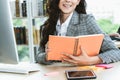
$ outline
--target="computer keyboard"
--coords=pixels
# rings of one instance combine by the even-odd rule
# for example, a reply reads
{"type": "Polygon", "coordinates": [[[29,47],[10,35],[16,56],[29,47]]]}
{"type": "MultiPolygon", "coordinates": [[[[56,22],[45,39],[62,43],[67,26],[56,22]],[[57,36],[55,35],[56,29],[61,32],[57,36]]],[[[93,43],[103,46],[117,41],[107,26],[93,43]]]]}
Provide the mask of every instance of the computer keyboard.
{"type": "Polygon", "coordinates": [[[111,36],[109,37],[113,40],[120,41],[120,37],[111,36]]]}
{"type": "Polygon", "coordinates": [[[0,64],[0,72],[4,72],[15,73],[27,74],[31,72],[39,71],[40,70],[38,66],[38,64],[30,63],[21,63],[17,64],[0,64]]]}

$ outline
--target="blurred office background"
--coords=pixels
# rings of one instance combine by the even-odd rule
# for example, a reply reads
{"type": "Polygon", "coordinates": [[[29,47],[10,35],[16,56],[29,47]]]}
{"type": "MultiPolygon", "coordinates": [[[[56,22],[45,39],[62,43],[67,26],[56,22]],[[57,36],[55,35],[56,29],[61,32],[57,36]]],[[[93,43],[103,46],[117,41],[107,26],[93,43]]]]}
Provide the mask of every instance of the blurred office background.
{"type": "Polygon", "coordinates": [[[107,33],[109,34],[110,33],[115,33],[119,27],[120,25],[120,10],[119,9],[120,5],[118,4],[120,4],[120,0],[86,0],[87,4],[87,11],[88,13],[92,13],[95,17],[98,22],[98,23],[103,30],[107,33]]]}

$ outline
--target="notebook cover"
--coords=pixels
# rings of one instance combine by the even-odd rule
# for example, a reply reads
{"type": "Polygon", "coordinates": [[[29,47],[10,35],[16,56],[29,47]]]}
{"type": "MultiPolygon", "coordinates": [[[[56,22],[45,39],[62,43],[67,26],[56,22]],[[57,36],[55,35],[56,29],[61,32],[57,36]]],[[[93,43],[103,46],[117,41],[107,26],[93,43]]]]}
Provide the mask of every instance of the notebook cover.
{"type": "Polygon", "coordinates": [[[47,60],[60,60],[62,59],[60,58],[65,56],[62,56],[61,52],[62,53],[66,53],[73,54],[74,52],[75,38],[76,37],[71,37],[73,38],[69,37],[55,36],[50,35],[49,37],[48,48],[50,49],[48,53],[47,54],[47,60]]]}
{"type": "Polygon", "coordinates": [[[94,34],[96,35],[91,35],[83,36],[79,37],[77,50],[77,54],[81,54],[80,51],[81,53],[80,47],[82,47],[86,53],[90,56],[93,56],[98,55],[101,47],[104,36],[103,34],[94,34]]]}
{"type": "Polygon", "coordinates": [[[96,34],[94,35],[87,35],[76,37],[61,36],[57,36],[51,35],[49,37],[48,48],[50,49],[48,53],[47,54],[47,60],[61,60],[63,56],[64,57],[66,57],[61,54],[62,53],[67,53],[76,55],[80,55],[80,47],[81,45],[83,49],[87,52],[89,56],[93,56],[99,54],[99,50],[100,50],[104,35],[103,37],[103,34],[96,34]],[[78,43],[78,45],[76,45],[76,40],[78,43]]]}

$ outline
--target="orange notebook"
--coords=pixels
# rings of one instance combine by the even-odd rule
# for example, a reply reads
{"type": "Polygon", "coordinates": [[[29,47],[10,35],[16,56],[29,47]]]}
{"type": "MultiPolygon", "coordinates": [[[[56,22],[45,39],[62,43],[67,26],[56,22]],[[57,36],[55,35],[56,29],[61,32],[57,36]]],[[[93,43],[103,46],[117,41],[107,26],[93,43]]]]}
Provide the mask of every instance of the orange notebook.
{"type": "Polygon", "coordinates": [[[66,57],[61,54],[62,53],[68,53],[74,55],[80,55],[80,46],[84,49],[89,56],[93,56],[98,55],[100,50],[101,46],[104,36],[103,34],[96,34],[92,35],[87,35],[76,37],[61,36],[57,36],[51,35],[49,37],[48,47],[50,50],[47,54],[47,60],[56,60],[61,61],[62,57],[66,57]]]}

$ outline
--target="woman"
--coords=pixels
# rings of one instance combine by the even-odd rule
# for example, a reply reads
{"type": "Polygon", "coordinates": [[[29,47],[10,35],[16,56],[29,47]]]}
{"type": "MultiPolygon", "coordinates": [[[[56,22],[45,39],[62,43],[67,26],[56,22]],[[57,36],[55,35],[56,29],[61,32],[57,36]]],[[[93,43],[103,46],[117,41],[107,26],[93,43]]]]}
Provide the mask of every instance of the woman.
{"type": "Polygon", "coordinates": [[[120,60],[120,52],[119,50],[114,44],[111,40],[109,36],[102,31],[97,24],[93,16],[91,15],[86,14],[86,4],[85,0],[49,0],[47,8],[48,10],[48,14],[49,18],[48,19],[41,27],[41,39],[42,37],[40,44],[39,53],[36,58],[36,59],[38,63],[46,64],[50,64],[53,62],[51,61],[47,61],[46,58],[46,54],[48,50],[46,49],[45,45],[47,44],[48,40],[48,36],[51,35],[68,36],[77,36],[82,35],[99,34],[104,34],[105,38],[104,38],[103,42],[99,55],[90,57],[86,55],[85,51],[81,48],[80,49],[82,50],[82,54],[80,56],[76,56],[70,55],[66,53],[64,55],[68,57],[68,59],[64,59],[63,57],[63,61],[74,65],[90,65],[102,63],[108,63],[115,62],[120,60]]]}

